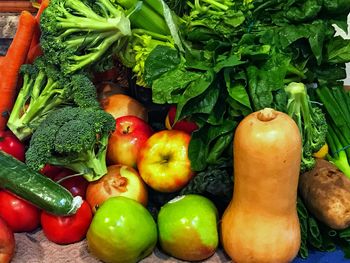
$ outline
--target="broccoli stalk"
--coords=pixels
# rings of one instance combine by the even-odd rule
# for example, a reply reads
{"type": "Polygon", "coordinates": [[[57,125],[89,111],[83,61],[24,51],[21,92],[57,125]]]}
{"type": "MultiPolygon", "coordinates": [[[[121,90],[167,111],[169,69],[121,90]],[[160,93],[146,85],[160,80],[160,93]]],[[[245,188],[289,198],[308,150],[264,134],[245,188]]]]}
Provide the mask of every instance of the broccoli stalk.
{"type": "Polygon", "coordinates": [[[28,166],[35,170],[41,170],[45,164],[50,164],[68,168],[82,175],[89,181],[93,181],[98,179],[107,173],[106,158],[107,145],[109,136],[115,128],[115,122],[114,117],[101,109],[91,108],[65,107],[51,112],[34,133],[30,141],[29,148],[26,153],[26,162],[28,166]]]}
{"type": "Polygon", "coordinates": [[[21,72],[23,76],[23,83],[15,102],[7,124],[9,128],[20,140],[24,140],[29,137],[50,112],[64,104],[68,104],[72,103],[82,107],[98,107],[97,95],[95,87],[86,75],[80,74],[75,74],[69,77],[63,77],[59,71],[54,66],[47,63],[45,57],[39,57],[32,65],[26,64],[21,67],[21,72]]]}
{"type": "Polygon", "coordinates": [[[315,164],[315,160],[313,157],[313,153],[317,152],[326,142],[327,129],[327,125],[325,117],[320,108],[311,105],[311,104],[305,85],[301,83],[292,82],[284,88],[288,96],[287,111],[288,115],[293,118],[297,125],[301,134],[303,147],[302,149],[301,168],[302,172],[312,169],[315,164]]]}

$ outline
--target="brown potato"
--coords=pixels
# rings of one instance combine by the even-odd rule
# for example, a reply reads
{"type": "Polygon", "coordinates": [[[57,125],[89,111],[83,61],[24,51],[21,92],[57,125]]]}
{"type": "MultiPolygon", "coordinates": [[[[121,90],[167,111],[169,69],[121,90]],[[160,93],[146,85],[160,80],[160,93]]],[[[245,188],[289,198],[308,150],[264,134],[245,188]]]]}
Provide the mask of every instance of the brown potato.
{"type": "Polygon", "coordinates": [[[343,229],[350,226],[350,179],[345,176],[336,166],[325,160],[321,159],[317,159],[316,165],[314,169],[301,175],[299,181],[299,189],[306,205],[312,214],[321,221],[333,229],[343,229]]]}

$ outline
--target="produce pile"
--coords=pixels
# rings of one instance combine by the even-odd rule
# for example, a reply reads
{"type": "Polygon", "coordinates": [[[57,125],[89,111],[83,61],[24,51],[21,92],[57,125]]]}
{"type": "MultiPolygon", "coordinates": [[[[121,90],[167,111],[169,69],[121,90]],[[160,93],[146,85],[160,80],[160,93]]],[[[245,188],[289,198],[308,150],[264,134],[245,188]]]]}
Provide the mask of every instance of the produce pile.
{"type": "Polygon", "coordinates": [[[350,5],[348,0],[241,0],[45,0],[37,2],[38,11],[35,16],[25,11],[21,13],[16,34],[5,56],[0,58],[2,77],[0,84],[0,188],[0,224],[7,249],[2,262],[10,261],[14,250],[13,232],[27,232],[41,227],[49,240],[59,244],[69,244],[87,238],[89,251],[104,262],[136,262],[149,255],[157,244],[162,251],[182,260],[194,261],[209,258],[220,245],[236,263],[251,258],[251,262],[291,262],[297,255],[307,259],[310,250],[333,251],[339,246],[350,259],[350,94],[344,88],[342,80],[346,78],[345,63],[350,62],[350,41],[335,35],[335,25],[346,32],[350,5]]]}

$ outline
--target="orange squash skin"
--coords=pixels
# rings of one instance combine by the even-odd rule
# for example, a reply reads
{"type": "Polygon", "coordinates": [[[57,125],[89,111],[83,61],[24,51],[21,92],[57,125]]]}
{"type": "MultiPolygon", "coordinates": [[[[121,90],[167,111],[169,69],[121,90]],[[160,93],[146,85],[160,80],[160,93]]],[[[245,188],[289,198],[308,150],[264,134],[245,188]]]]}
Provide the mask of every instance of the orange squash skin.
{"type": "Polygon", "coordinates": [[[287,114],[269,109],[264,110],[250,114],[237,127],[234,139],[234,190],[233,197],[222,218],[221,227],[221,239],[224,249],[234,262],[241,263],[278,263],[291,262],[297,254],[300,246],[300,229],[296,206],[298,181],[301,157],[301,137],[297,125],[287,114]]]}

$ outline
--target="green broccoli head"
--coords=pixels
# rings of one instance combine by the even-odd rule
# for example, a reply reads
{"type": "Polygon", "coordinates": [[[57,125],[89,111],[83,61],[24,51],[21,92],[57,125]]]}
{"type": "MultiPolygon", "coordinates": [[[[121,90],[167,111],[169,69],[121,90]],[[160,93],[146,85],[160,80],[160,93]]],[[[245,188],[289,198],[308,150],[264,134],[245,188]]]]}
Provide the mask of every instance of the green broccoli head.
{"type": "Polygon", "coordinates": [[[312,127],[312,133],[310,141],[310,144],[311,152],[314,153],[320,150],[323,145],[324,145],[326,141],[326,137],[328,129],[328,125],[327,124],[325,115],[319,107],[315,106],[311,108],[311,112],[312,120],[313,118],[315,124],[312,127]]]}
{"type": "Polygon", "coordinates": [[[44,54],[48,55],[51,63],[57,64],[65,75],[74,72],[79,71],[100,62],[107,54],[111,53],[113,46],[118,44],[120,40],[126,38],[131,34],[130,21],[122,11],[109,0],[52,0],[41,16],[40,24],[42,33],[41,38],[41,44],[44,54]]]}
{"type": "Polygon", "coordinates": [[[17,137],[22,140],[28,138],[46,117],[50,112],[65,105],[74,105],[85,108],[92,107],[99,108],[96,89],[94,85],[87,74],[79,73],[72,74],[68,76],[64,76],[57,67],[49,62],[46,55],[36,59],[32,65],[23,65],[21,69],[23,76],[23,83],[21,88],[17,97],[8,122],[8,126],[17,137]]]}
{"type": "Polygon", "coordinates": [[[302,138],[303,147],[302,156],[301,171],[304,172],[313,168],[315,164],[313,153],[317,152],[326,142],[326,138],[328,126],[324,115],[320,108],[312,105],[307,92],[306,86],[302,83],[291,82],[285,89],[288,96],[287,111],[288,115],[294,119],[299,128],[302,138]]]}
{"type": "Polygon", "coordinates": [[[99,107],[99,105],[97,95],[96,88],[90,79],[87,75],[80,73],[82,74],[73,74],[70,79],[71,90],[72,98],[75,103],[77,106],[86,108],[91,107],[99,107]]]}
{"type": "Polygon", "coordinates": [[[65,107],[51,112],[34,133],[30,141],[29,149],[26,153],[26,162],[28,166],[35,170],[39,170],[46,164],[50,164],[62,166],[84,175],[85,178],[90,181],[97,180],[107,172],[106,159],[107,144],[110,133],[115,129],[115,121],[113,116],[100,109],[92,108],[65,107]]]}

